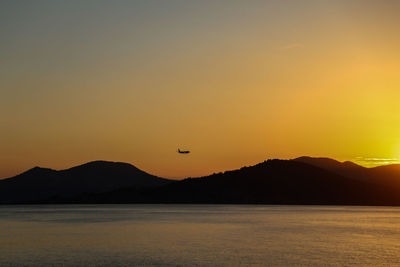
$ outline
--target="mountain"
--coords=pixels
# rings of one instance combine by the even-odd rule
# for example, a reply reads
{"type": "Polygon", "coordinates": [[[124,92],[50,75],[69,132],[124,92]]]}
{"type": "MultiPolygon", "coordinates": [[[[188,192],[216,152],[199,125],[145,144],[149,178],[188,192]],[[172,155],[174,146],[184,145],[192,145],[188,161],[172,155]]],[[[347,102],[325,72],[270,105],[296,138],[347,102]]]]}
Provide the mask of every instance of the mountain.
{"type": "Polygon", "coordinates": [[[269,160],[256,165],[199,178],[189,178],[162,186],[145,190],[139,190],[135,188],[126,188],[111,192],[87,195],[80,199],[71,202],[86,203],[211,203],[262,204],[319,204],[342,205],[400,205],[400,190],[384,185],[379,185],[358,179],[354,179],[343,176],[329,170],[295,160],[269,160]]]}
{"type": "Polygon", "coordinates": [[[370,173],[371,177],[373,177],[375,183],[385,184],[386,185],[400,189],[400,164],[390,164],[392,165],[377,166],[379,167],[370,168],[370,173]]]}
{"type": "Polygon", "coordinates": [[[348,161],[344,162],[340,162],[336,160],[328,158],[320,157],[310,157],[305,156],[293,159],[293,161],[303,162],[329,171],[333,172],[346,177],[359,180],[367,180],[370,176],[367,168],[360,166],[352,162],[348,161]]]}
{"type": "Polygon", "coordinates": [[[365,170],[366,168],[349,161],[344,162],[340,162],[336,160],[330,158],[322,157],[312,157],[305,156],[293,159],[293,161],[297,161],[305,163],[319,167],[325,169],[333,171],[338,171],[347,169],[360,170],[365,170]]]}
{"type": "Polygon", "coordinates": [[[21,174],[11,178],[0,180],[0,203],[8,203],[38,201],[42,199],[55,198],[76,197],[84,193],[97,193],[115,190],[124,187],[136,187],[140,188],[164,185],[170,182],[170,180],[165,179],[154,176],[140,170],[132,165],[126,163],[101,161],[94,161],[79,166],[64,170],[59,171],[45,168],[35,167],[21,174]]]}
{"type": "Polygon", "coordinates": [[[318,158],[303,157],[292,160],[268,160],[253,166],[197,178],[189,178],[179,181],[173,181],[152,176],[140,170],[129,164],[99,161],[89,163],[66,170],[58,171],[36,167],[15,177],[0,181],[0,203],[184,203],[213,203],[236,204],[283,204],[356,205],[400,205],[400,165],[383,166],[374,168],[365,168],[350,162],[340,162],[326,158],[318,158]]]}
{"type": "Polygon", "coordinates": [[[400,187],[400,164],[396,164],[380,166],[372,168],[368,168],[360,166],[354,163],[349,161],[341,162],[329,158],[325,158],[307,157],[303,156],[292,160],[294,161],[303,162],[335,173],[349,178],[379,185],[382,185],[394,187],[400,187]]]}

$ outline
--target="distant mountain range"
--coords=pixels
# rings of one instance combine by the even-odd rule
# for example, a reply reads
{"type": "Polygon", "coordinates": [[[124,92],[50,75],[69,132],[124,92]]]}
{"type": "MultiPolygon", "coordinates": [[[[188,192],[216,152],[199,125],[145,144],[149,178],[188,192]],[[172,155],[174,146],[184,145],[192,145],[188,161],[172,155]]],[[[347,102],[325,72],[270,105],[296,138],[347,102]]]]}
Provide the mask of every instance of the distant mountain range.
{"type": "Polygon", "coordinates": [[[341,162],[327,158],[300,157],[292,160],[268,160],[253,166],[197,178],[189,178],[178,181],[170,180],[148,174],[127,163],[99,161],[92,162],[69,169],[58,171],[36,167],[26,172],[11,178],[0,180],[0,203],[6,204],[17,203],[214,203],[237,204],[289,204],[304,205],[309,204],[332,205],[400,205],[400,165],[389,165],[372,168],[366,168],[351,162],[341,162]]]}

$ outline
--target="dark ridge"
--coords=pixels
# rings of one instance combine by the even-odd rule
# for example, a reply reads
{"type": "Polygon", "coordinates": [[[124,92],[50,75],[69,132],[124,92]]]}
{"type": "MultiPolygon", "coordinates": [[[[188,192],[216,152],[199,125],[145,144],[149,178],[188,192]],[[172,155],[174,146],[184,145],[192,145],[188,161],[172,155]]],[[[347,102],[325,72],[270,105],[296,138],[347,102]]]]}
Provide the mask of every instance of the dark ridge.
{"type": "Polygon", "coordinates": [[[280,204],[357,205],[400,205],[400,191],[387,186],[374,184],[367,181],[362,181],[345,177],[338,174],[306,163],[290,160],[269,160],[252,166],[198,178],[188,178],[181,181],[172,182],[163,186],[152,188],[122,188],[109,192],[97,194],[84,194],[74,199],[50,199],[41,203],[55,202],[64,203],[198,203],[241,204],[280,204]]]}
{"type": "Polygon", "coordinates": [[[380,185],[391,187],[400,187],[400,165],[398,164],[387,165],[371,168],[366,168],[358,165],[352,162],[348,161],[342,163],[333,159],[325,158],[299,157],[301,158],[294,159],[294,161],[298,161],[306,163],[320,168],[325,169],[343,176],[353,179],[380,185]]]}
{"type": "Polygon", "coordinates": [[[344,166],[351,167],[360,168],[364,169],[366,167],[363,167],[353,162],[349,161],[346,161],[342,163],[344,166]]]}
{"type": "Polygon", "coordinates": [[[44,168],[36,166],[32,168],[23,173],[19,174],[21,175],[25,175],[38,174],[48,172],[48,173],[52,172],[56,172],[57,171],[49,168],[44,168]]]}
{"type": "Polygon", "coordinates": [[[0,203],[22,203],[39,200],[37,199],[75,197],[84,193],[97,193],[110,191],[125,187],[147,187],[163,185],[170,182],[170,180],[157,177],[142,171],[130,164],[118,162],[98,161],[94,161],[78,166],[69,169],[57,171],[38,167],[33,168],[21,174],[11,178],[0,180],[0,203]]]}
{"type": "Polygon", "coordinates": [[[255,165],[198,178],[189,178],[179,181],[173,181],[150,175],[127,163],[99,161],[91,162],[62,171],[55,171],[50,169],[36,168],[17,176],[0,182],[0,197],[2,203],[210,203],[233,204],[283,204],[304,205],[309,204],[328,205],[400,205],[400,165],[383,166],[376,168],[365,168],[351,162],[341,162],[327,158],[321,158],[302,157],[292,160],[268,160],[255,165]]]}
{"type": "Polygon", "coordinates": [[[350,161],[340,162],[336,160],[324,157],[307,157],[305,156],[297,158],[293,159],[293,161],[297,161],[305,163],[326,169],[333,170],[344,168],[352,168],[361,170],[362,169],[367,169],[350,161]]]}

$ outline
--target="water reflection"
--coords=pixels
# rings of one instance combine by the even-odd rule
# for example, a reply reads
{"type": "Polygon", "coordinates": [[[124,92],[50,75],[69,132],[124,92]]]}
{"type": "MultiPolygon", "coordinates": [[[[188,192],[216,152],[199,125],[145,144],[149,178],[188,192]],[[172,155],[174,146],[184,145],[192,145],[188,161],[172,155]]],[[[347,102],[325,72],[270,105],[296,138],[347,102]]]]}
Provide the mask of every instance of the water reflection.
{"type": "Polygon", "coordinates": [[[157,266],[191,266],[195,265],[206,266],[267,265],[277,266],[298,265],[394,265],[399,263],[400,247],[400,209],[391,207],[337,207],[313,206],[190,205],[70,205],[50,206],[0,206],[0,266],[26,266],[49,265],[78,266],[130,266],[134,265],[157,266]]]}

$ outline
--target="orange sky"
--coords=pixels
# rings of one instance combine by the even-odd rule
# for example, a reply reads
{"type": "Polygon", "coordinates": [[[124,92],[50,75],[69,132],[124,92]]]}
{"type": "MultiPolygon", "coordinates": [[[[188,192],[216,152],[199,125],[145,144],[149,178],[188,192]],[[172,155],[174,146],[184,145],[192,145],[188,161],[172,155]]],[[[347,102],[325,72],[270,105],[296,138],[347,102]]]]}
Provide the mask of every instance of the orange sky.
{"type": "Polygon", "coordinates": [[[9,177],[37,165],[50,168],[61,169],[97,159],[129,162],[146,171],[159,176],[177,178],[202,175],[257,163],[269,158],[292,158],[303,155],[332,157],[341,160],[352,160],[367,166],[396,162],[400,155],[400,45],[399,24],[400,1],[363,1],[270,1],[112,1],[108,2],[90,1],[36,1],[23,4],[10,1],[0,2],[0,51],[1,55],[0,70],[0,177],[9,177]],[[193,151],[188,155],[176,154],[177,147],[193,151]]]}

